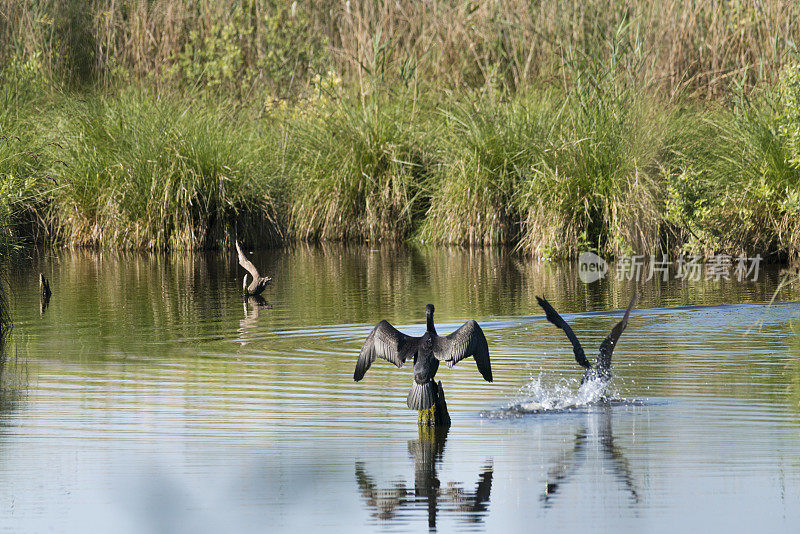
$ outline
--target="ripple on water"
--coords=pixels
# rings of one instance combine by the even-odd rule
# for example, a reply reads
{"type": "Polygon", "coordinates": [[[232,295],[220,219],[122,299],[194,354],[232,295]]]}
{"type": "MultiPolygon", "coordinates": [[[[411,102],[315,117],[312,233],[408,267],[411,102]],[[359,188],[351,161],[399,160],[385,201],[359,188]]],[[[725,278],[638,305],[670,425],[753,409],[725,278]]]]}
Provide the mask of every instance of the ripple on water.
{"type": "Polygon", "coordinates": [[[615,378],[606,392],[580,383],[582,372],[564,335],[538,314],[535,295],[547,290],[589,352],[600,344],[624,307],[630,289],[614,281],[594,286],[575,285],[572,271],[472,252],[420,252],[401,259],[332,248],[319,253],[302,250],[272,251],[257,258],[275,274],[267,309],[242,303],[235,261],[225,256],[204,260],[119,261],[68,255],[48,265],[55,292],[49,309],[40,316],[34,277],[13,281],[19,289],[15,333],[24,363],[19,397],[0,396],[0,530],[84,532],[88,523],[97,531],[133,532],[290,531],[528,531],[615,531],[715,529],[791,531],[800,519],[800,380],[800,343],[790,323],[798,320],[798,304],[767,305],[740,302],[769,299],[775,284],[648,284],[614,353],[615,378]],[[413,374],[409,364],[402,369],[377,361],[362,382],[353,382],[353,367],[366,334],[384,317],[411,336],[423,333],[422,311],[429,300],[436,304],[444,334],[473,316],[481,323],[490,345],[495,383],[483,382],[472,358],[440,371],[454,425],[444,436],[425,436],[405,402],[413,374]],[[104,276],[84,277],[82,261],[96,274],[102,261],[104,276]]]}

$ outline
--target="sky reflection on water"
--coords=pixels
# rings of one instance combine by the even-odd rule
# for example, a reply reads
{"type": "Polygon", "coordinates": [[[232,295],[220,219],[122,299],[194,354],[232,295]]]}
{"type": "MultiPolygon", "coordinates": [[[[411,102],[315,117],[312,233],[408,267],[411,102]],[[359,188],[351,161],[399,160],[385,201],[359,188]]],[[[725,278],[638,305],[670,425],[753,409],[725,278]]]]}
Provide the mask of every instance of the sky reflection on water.
{"type": "MultiPolygon", "coordinates": [[[[343,247],[299,248],[256,253],[254,261],[275,278],[263,301],[243,301],[233,255],[145,256],[84,252],[60,253],[40,259],[54,292],[48,308],[40,310],[37,278],[11,266],[15,333],[9,349],[16,356],[3,372],[0,400],[0,532],[84,531],[143,532],[294,531],[307,528],[331,531],[527,531],[534,530],[663,532],[690,529],[791,532],[800,519],[800,307],[797,303],[765,306],[778,282],[774,271],[756,283],[653,281],[640,287],[642,296],[615,351],[615,403],[586,406],[561,402],[558,410],[518,410],[546,400],[565,401],[576,396],[581,374],[565,336],[542,317],[534,296],[543,293],[569,321],[587,349],[598,346],[628,301],[630,287],[612,280],[584,286],[572,267],[533,263],[498,251],[421,250],[401,251],[343,247]],[[412,372],[378,360],[361,383],[352,382],[359,347],[374,324],[384,318],[411,335],[423,331],[425,303],[435,303],[442,332],[475,317],[489,340],[495,383],[482,382],[471,358],[436,375],[444,384],[454,427],[445,435],[422,435],[404,402],[412,372]]],[[[782,290],[779,301],[797,301],[800,291],[796,286],[782,290]]]]}

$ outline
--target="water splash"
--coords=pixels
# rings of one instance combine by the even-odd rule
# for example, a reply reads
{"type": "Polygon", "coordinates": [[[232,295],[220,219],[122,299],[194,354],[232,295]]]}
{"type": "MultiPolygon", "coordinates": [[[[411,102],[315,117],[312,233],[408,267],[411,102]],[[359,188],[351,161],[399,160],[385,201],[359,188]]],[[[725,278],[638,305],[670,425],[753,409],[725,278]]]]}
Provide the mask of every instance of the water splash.
{"type": "Polygon", "coordinates": [[[555,384],[548,385],[543,383],[541,373],[519,389],[518,395],[513,399],[507,407],[489,412],[484,412],[484,416],[494,418],[512,417],[547,412],[569,411],[601,403],[611,403],[626,402],[626,399],[619,398],[612,382],[604,382],[597,379],[580,384],[579,379],[563,379],[555,384]]]}

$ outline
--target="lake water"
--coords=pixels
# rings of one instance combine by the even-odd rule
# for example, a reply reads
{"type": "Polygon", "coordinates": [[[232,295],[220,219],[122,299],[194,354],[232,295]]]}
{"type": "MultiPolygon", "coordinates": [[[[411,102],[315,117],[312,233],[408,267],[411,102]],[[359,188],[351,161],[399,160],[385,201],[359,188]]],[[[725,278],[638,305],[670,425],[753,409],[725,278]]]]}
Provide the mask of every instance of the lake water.
{"type": "Polygon", "coordinates": [[[539,411],[528,407],[575,405],[581,374],[564,333],[545,321],[534,296],[544,294],[570,323],[591,359],[632,295],[631,283],[612,280],[583,285],[572,266],[530,261],[504,252],[449,249],[391,250],[333,246],[256,252],[252,260],[275,279],[261,306],[240,297],[242,271],[230,254],[154,256],[80,251],[49,253],[29,264],[10,265],[8,274],[15,325],[0,397],[0,532],[300,532],[310,529],[338,532],[490,531],[636,532],[729,531],[796,532],[800,517],[800,312],[798,284],[778,292],[776,305],[767,306],[779,281],[777,270],[764,271],[758,281],[647,282],[615,351],[612,402],[539,411]],[[438,332],[447,333],[471,317],[483,326],[490,348],[495,383],[483,382],[471,358],[440,372],[454,426],[445,434],[418,431],[415,414],[404,405],[413,374],[379,359],[359,384],[351,380],[360,345],[381,318],[410,334],[421,335],[426,302],[435,303],[438,332]],[[50,278],[54,297],[42,314],[38,297],[38,269],[50,278]]]}

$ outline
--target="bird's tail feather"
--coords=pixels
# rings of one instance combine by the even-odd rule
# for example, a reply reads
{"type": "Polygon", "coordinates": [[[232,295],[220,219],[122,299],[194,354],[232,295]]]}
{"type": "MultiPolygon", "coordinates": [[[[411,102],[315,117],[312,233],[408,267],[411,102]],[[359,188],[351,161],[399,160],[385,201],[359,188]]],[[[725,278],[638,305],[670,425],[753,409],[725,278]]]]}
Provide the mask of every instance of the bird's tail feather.
{"type": "Polygon", "coordinates": [[[438,397],[438,388],[435,382],[430,380],[422,384],[414,382],[407,398],[407,404],[410,409],[417,410],[425,410],[434,405],[438,397]]]}

